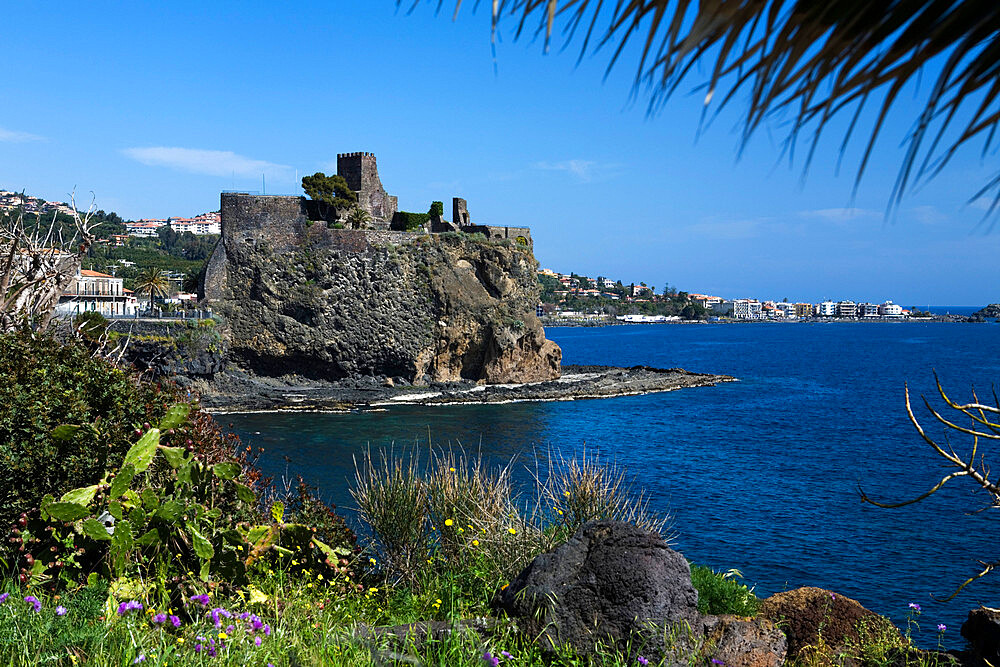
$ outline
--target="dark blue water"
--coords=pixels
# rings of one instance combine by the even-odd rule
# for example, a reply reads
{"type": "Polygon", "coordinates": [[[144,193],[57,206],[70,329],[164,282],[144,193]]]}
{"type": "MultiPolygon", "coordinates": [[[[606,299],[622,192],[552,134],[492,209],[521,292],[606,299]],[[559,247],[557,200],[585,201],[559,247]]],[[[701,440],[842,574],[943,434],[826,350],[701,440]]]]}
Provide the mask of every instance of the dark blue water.
{"type": "MultiPolygon", "coordinates": [[[[718,568],[738,567],[760,596],[808,584],[833,589],[901,622],[911,601],[922,605],[923,645],[936,645],[936,624],[947,623],[946,645],[960,645],[958,629],[968,610],[979,603],[1000,604],[1000,576],[986,577],[946,604],[931,596],[945,597],[976,570],[976,558],[995,559],[1000,551],[996,519],[990,512],[969,515],[989,500],[958,479],[924,502],[901,509],[880,509],[860,502],[858,484],[882,500],[903,500],[927,490],[946,470],[905,417],[903,385],[909,381],[912,394],[934,396],[934,369],[949,392],[965,400],[974,386],[984,398],[1000,376],[1000,324],[833,323],[807,324],[644,325],[601,328],[551,328],[546,334],[562,346],[566,363],[660,366],[729,374],[741,381],[720,386],[617,399],[490,406],[394,407],[386,412],[341,415],[299,414],[230,415],[243,439],[266,448],[265,467],[275,476],[301,474],[340,506],[351,506],[346,486],[353,473],[352,456],[370,446],[401,448],[414,443],[460,443],[504,460],[515,454],[530,464],[537,449],[589,450],[620,461],[652,495],[655,507],[673,514],[678,549],[694,561],[718,568]]],[[[932,434],[941,434],[923,409],[919,414],[932,434]]],[[[960,436],[951,440],[961,452],[969,446],[960,436]]]]}

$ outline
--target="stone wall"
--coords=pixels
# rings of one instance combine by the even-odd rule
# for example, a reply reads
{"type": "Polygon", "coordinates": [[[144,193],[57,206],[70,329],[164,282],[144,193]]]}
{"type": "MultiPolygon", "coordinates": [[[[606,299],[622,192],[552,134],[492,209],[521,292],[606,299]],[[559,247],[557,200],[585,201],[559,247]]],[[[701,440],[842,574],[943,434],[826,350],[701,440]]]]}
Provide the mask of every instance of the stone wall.
{"type": "Polygon", "coordinates": [[[462,228],[462,231],[469,233],[481,233],[491,240],[508,240],[527,247],[532,248],[533,244],[530,232],[530,228],[526,227],[494,226],[488,225],[470,225],[462,228]]]}

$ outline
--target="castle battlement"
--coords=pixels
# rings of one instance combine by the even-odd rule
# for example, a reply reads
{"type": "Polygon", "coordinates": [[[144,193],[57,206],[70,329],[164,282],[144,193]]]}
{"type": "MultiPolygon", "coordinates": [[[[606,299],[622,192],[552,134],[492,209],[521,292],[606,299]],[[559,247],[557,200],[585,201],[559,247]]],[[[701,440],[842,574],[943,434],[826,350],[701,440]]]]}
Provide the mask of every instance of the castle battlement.
{"type": "MultiPolygon", "coordinates": [[[[252,233],[266,230],[267,235],[278,238],[288,233],[296,220],[313,220],[317,214],[317,202],[310,202],[301,196],[265,195],[225,191],[221,198],[221,224],[223,237],[237,233],[252,233]]],[[[377,171],[375,154],[367,151],[337,153],[337,173],[358,196],[358,206],[369,213],[371,220],[363,226],[366,230],[387,232],[391,230],[401,231],[404,226],[397,226],[397,198],[388,194],[382,185],[377,171]]],[[[529,228],[525,226],[499,226],[476,224],[471,221],[466,200],[457,197],[452,200],[452,222],[447,222],[441,215],[432,216],[423,231],[433,233],[454,232],[479,233],[491,240],[506,240],[529,248],[533,245],[529,228]]],[[[326,222],[337,222],[334,217],[326,222]]]]}

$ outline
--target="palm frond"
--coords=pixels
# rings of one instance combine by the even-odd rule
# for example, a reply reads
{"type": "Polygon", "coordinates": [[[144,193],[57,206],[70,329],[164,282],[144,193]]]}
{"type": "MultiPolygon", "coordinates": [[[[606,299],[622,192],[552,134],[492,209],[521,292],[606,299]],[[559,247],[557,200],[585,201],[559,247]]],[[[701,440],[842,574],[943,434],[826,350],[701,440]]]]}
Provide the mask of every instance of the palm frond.
{"type": "MultiPolygon", "coordinates": [[[[900,93],[919,83],[921,73],[934,69],[934,81],[923,94],[922,105],[907,136],[905,155],[890,199],[893,207],[915,182],[936,175],[966,143],[982,137],[984,156],[990,153],[1000,120],[1000,6],[996,0],[737,0],[621,0],[605,4],[604,0],[491,0],[493,31],[504,15],[516,19],[515,38],[534,26],[534,36],[544,36],[546,49],[560,20],[567,45],[575,39],[581,26],[586,26],[579,55],[605,47],[612,49],[608,70],[616,65],[633,42],[641,42],[633,91],[649,94],[649,113],[656,113],[684,81],[689,79],[694,64],[706,59],[712,66],[706,82],[706,108],[714,102],[720,109],[746,93],[750,100],[743,119],[742,139],[744,143],[775,113],[792,117],[786,147],[790,155],[801,133],[808,129],[814,133],[805,166],[813,155],[816,142],[834,117],[854,107],[840,150],[845,151],[865,107],[877,105],[856,177],[861,180],[890,111],[897,107],[900,93]]],[[[1000,173],[972,198],[993,192],[995,209],[1000,202],[1000,173]]]]}

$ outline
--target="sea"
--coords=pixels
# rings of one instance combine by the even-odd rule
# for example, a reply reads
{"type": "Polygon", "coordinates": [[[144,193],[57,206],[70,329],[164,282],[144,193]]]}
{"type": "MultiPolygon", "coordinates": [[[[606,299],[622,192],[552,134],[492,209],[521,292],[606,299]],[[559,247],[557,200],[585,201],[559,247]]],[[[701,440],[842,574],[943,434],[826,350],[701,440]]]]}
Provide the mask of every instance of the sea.
{"type": "MultiPolygon", "coordinates": [[[[1000,571],[975,582],[946,602],[960,584],[983,568],[978,562],[1000,559],[999,510],[983,511],[990,498],[963,478],[954,479],[922,502],[888,510],[862,502],[862,492],[884,503],[911,500],[933,487],[950,469],[917,432],[905,412],[904,389],[909,386],[916,417],[930,436],[968,454],[970,438],[944,428],[924,406],[922,396],[949,418],[956,418],[937,395],[936,379],[955,400],[989,399],[1000,378],[1000,323],[832,322],[828,323],[660,324],[583,328],[547,328],[546,335],[562,347],[566,364],[644,365],[732,375],[739,381],[716,386],[610,399],[481,405],[403,406],[341,414],[303,413],[230,414],[223,417],[249,446],[265,448],[261,464],[278,482],[302,476],[352,520],[354,463],[367,449],[399,452],[425,446],[460,447],[501,463],[515,458],[521,484],[528,485],[536,465],[551,456],[585,453],[624,466],[633,484],[649,493],[652,508],[671,517],[674,547],[694,562],[724,571],[735,567],[759,597],[802,586],[819,586],[856,599],[866,607],[893,619],[923,646],[961,647],[959,628],[971,607],[1000,604],[1000,571]]],[[[981,441],[980,452],[1000,470],[997,441],[981,441]]],[[[951,307],[951,313],[968,314],[976,308],[951,307]]]]}

